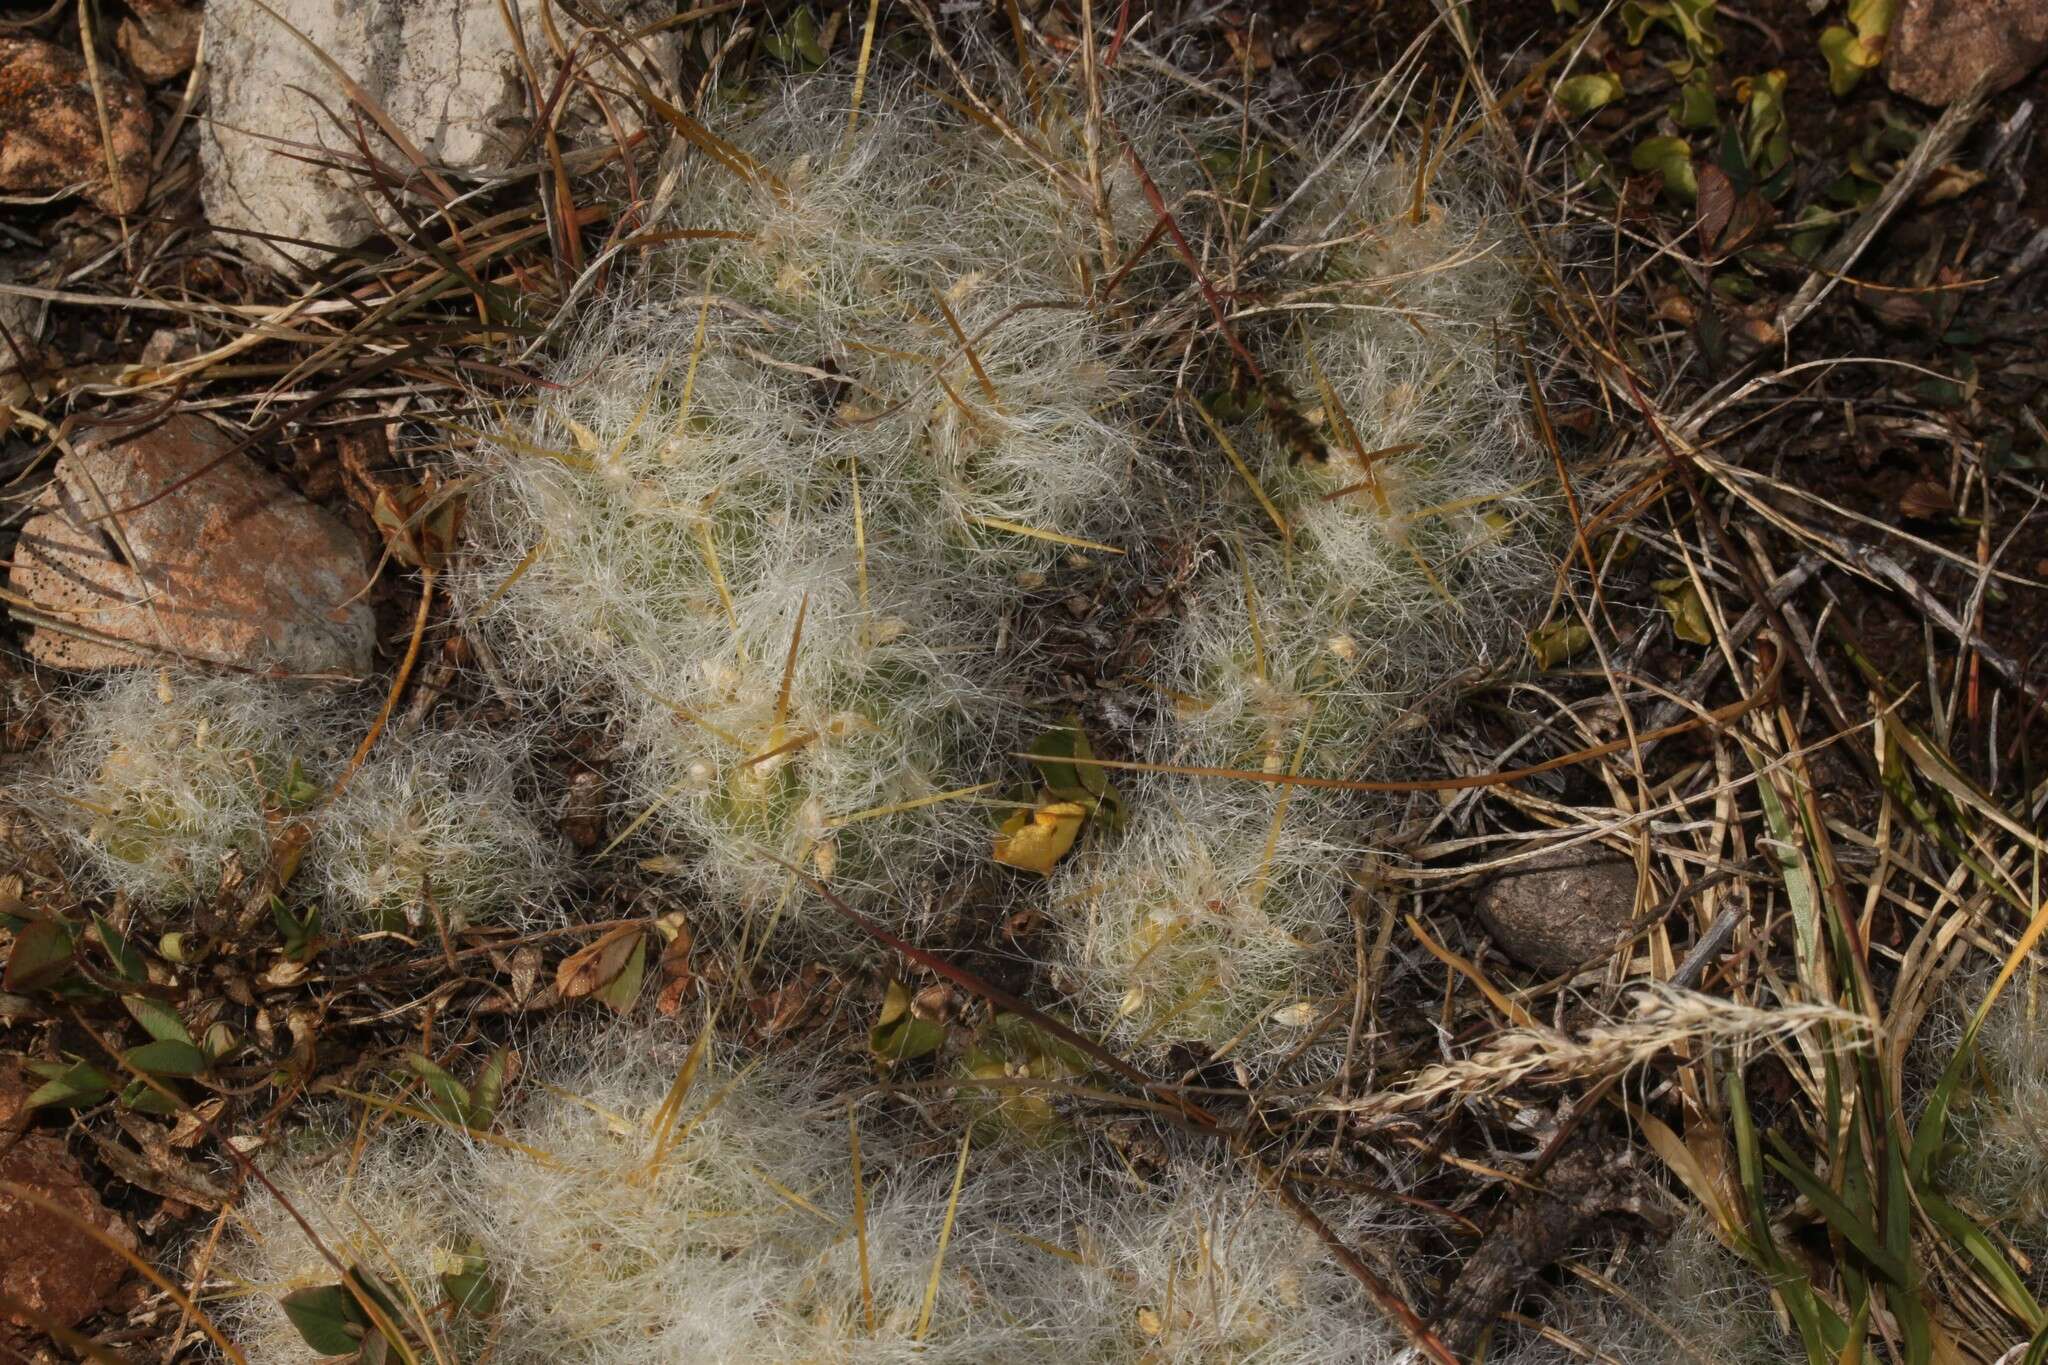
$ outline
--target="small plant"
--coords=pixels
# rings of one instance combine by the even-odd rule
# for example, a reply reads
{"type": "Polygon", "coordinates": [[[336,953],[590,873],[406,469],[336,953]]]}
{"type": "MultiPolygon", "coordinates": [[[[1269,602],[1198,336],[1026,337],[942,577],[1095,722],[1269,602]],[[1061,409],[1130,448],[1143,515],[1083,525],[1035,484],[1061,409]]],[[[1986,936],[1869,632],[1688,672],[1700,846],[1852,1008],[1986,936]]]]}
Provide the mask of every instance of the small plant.
{"type": "Polygon", "coordinates": [[[1184,1043],[1218,1055],[1264,1056],[1298,1042],[1320,1008],[1334,932],[1345,924],[1346,868],[1360,850],[1343,841],[1343,812],[1313,795],[1218,780],[1184,779],[1149,783],[1131,829],[1103,855],[1079,855],[1063,865],[1051,891],[1055,915],[1065,932],[1088,1017],[1113,1020],[1114,1035],[1128,1047],[1154,1050],[1184,1043]]]}
{"type": "Polygon", "coordinates": [[[89,882],[148,902],[176,906],[214,895],[234,862],[246,872],[262,867],[273,830],[319,798],[335,760],[331,726],[311,696],[273,683],[186,673],[135,671],[77,695],[72,730],[56,751],[43,809],[69,836],[70,846],[89,882]]]}
{"type": "Polygon", "coordinates": [[[548,899],[563,886],[565,867],[559,837],[539,824],[534,801],[520,789],[522,767],[532,739],[527,733],[456,729],[384,738],[344,791],[320,816],[309,853],[309,876],[334,927],[347,930],[392,930],[412,934],[485,922],[520,925],[560,914],[548,899]]]}
{"type": "MultiPolygon", "coordinates": [[[[677,240],[591,315],[562,352],[558,388],[501,432],[473,507],[479,554],[461,593],[506,664],[547,686],[599,685],[619,701],[636,767],[629,812],[692,856],[694,874],[718,906],[772,919],[805,892],[790,866],[860,899],[927,900],[907,893],[979,838],[979,811],[963,810],[1016,741],[1019,667],[1000,647],[1015,580],[1116,533],[1135,516],[1131,471],[1141,446],[1127,413],[1147,385],[1119,356],[1116,319],[1087,291],[1103,228],[1081,180],[876,74],[855,119],[846,83],[824,74],[772,83],[758,97],[728,99],[684,172],[677,240]]],[[[1151,223],[1124,171],[1107,231],[1135,247],[1151,223]]]]}
{"type": "Polygon", "coordinates": [[[1511,221],[1481,175],[1460,157],[1373,150],[1338,162],[1300,195],[1298,247],[1272,285],[1284,323],[1264,338],[1274,360],[1263,378],[1196,400],[1196,414],[1222,451],[1224,560],[1194,582],[1152,679],[1168,703],[1140,755],[1163,769],[1132,788],[1133,830],[1074,863],[1060,885],[1061,913],[1074,924],[1083,997],[1108,1005],[1128,1039],[1256,1050],[1271,1021],[1315,1014],[1329,947],[1346,930],[1347,869],[1369,808],[1357,796],[1286,786],[1286,777],[1363,778],[1393,753],[1402,709],[1427,687],[1490,659],[1510,637],[1516,613],[1551,577],[1549,460],[1536,440],[1512,342],[1524,286],[1511,221]],[[1176,776],[1178,768],[1222,770],[1224,775],[1176,776]]]}

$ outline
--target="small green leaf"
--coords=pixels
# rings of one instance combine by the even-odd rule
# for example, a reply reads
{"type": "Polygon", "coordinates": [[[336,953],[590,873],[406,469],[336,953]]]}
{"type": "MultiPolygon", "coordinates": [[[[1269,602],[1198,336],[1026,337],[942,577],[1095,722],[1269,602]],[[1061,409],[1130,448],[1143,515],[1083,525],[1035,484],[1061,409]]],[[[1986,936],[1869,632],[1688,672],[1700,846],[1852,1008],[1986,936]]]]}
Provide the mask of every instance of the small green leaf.
{"type": "Polygon", "coordinates": [[[471,1126],[480,1129],[489,1129],[501,1101],[506,1077],[513,1054],[511,1049],[500,1047],[485,1062],[473,1084],[470,1106],[471,1126]]]}
{"type": "Polygon", "coordinates": [[[153,1039],[193,1045],[194,1041],[176,1010],[166,1003],[151,998],[139,996],[122,996],[122,1004],[153,1039]]]}
{"type": "Polygon", "coordinates": [[[500,1302],[499,1288],[488,1272],[488,1262],[477,1244],[469,1243],[455,1253],[460,1266],[439,1276],[446,1301],[458,1311],[477,1316],[487,1316],[495,1312],[500,1302]]]}
{"type": "Polygon", "coordinates": [[[321,1355],[339,1356],[352,1354],[361,1346],[365,1333],[352,1298],[339,1283],[296,1290],[279,1301],[288,1319],[308,1348],[321,1355]]]}
{"type": "Polygon", "coordinates": [[[28,1063],[28,1070],[45,1079],[45,1083],[30,1094],[23,1104],[26,1109],[49,1107],[72,1108],[86,1107],[98,1103],[113,1092],[115,1082],[107,1074],[83,1061],[69,1063],[55,1062],[28,1063]]]}
{"type": "Polygon", "coordinates": [[[1558,104],[1572,115],[1583,117],[1621,98],[1624,92],[1623,84],[1618,76],[1610,72],[1602,72],[1569,77],[1559,82],[1553,93],[1558,104]]]}
{"type": "Polygon", "coordinates": [[[1677,102],[1673,109],[1673,118],[1681,127],[1694,130],[1709,130],[1719,126],[1720,121],[1712,72],[1708,67],[1699,67],[1681,85],[1677,102]]]}
{"type": "Polygon", "coordinates": [[[139,984],[147,981],[146,965],[125,936],[111,927],[96,911],[92,917],[97,936],[118,974],[126,981],[139,984]]]}
{"type": "Polygon", "coordinates": [[[154,1084],[137,1078],[124,1087],[119,1098],[121,1106],[141,1113],[163,1116],[177,1115],[186,1107],[184,1097],[175,1089],[159,1079],[154,1084]]]}
{"type": "Polygon", "coordinates": [[[1576,621],[1556,621],[1527,634],[1528,646],[1539,667],[1547,670],[1557,667],[1592,644],[1592,636],[1585,626],[1576,621]]]}
{"type": "Polygon", "coordinates": [[[1695,584],[1689,577],[1656,580],[1651,585],[1659,600],[1671,617],[1673,632],[1681,639],[1694,644],[1707,645],[1713,642],[1712,626],[1695,584]]]}
{"type": "Polygon", "coordinates": [[[70,972],[73,965],[73,941],[69,928],[55,918],[34,919],[16,932],[14,944],[3,973],[0,973],[0,989],[18,993],[26,993],[54,984],[70,972]]]}
{"type": "Polygon", "coordinates": [[[198,1075],[206,1069],[206,1058],[195,1045],[188,1041],[161,1040],[127,1050],[123,1055],[124,1062],[134,1069],[153,1076],[189,1077],[198,1075]]]}
{"type": "Polygon", "coordinates": [[[1658,173],[1662,180],[1665,193],[1679,202],[1692,203],[1697,195],[1697,182],[1690,145],[1685,139],[1674,136],[1655,136],[1646,139],[1635,147],[1631,155],[1631,164],[1638,171],[1658,173]]]}
{"type": "Polygon", "coordinates": [[[407,1055],[406,1066],[423,1081],[432,1098],[427,1107],[430,1111],[458,1124],[469,1126],[471,1099],[469,1090],[444,1069],[422,1054],[407,1055]]]}
{"type": "Polygon", "coordinates": [[[877,1058],[887,1063],[906,1061],[930,1054],[942,1044],[945,1038],[945,1028],[937,1022],[919,1018],[911,1012],[911,994],[906,984],[892,980],[887,987],[881,1017],[870,1032],[870,1049],[877,1058]]]}

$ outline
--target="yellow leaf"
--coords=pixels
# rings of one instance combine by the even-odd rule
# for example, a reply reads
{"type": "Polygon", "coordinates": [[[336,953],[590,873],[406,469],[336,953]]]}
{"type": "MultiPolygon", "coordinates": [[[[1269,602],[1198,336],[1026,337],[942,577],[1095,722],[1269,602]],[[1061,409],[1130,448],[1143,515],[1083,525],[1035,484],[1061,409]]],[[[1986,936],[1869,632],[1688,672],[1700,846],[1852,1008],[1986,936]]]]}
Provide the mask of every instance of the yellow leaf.
{"type": "Polygon", "coordinates": [[[1042,802],[1033,810],[1015,812],[1005,821],[994,840],[993,857],[998,863],[1048,876],[1053,867],[1074,845],[1089,811],[1087,806],[1075,801],[1042,802]]]}

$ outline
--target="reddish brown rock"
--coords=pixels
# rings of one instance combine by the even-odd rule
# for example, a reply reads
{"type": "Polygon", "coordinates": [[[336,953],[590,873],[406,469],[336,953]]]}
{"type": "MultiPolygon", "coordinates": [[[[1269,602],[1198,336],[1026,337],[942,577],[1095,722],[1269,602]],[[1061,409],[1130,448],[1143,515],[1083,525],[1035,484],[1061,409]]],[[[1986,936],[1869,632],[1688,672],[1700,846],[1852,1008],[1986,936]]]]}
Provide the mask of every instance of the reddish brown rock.
{"type": "Polygon", "coordinates": [[[102,63],[99,74],[109,136],[103,140],[93,81],[82,58],[62,48],[38,40],[0,36],[0,192],[23,194],[49,193],[82,186],[102,208],[129,213],[141,207],[148,183],[153,121],[141,88],[119,71],[102,63]],[[109,145],[118,179],[110,181],[109,145]]]}
{"type": "Polygon", "coordinates": [[[11,1301],[3,1319],[19,1327],[73,1326],[96,1311],[127,1277],[128,1264],[78,1224],[84,1221],[132,1251],[136,1238],[123,1220],[103,1205],[78,1166],[57,1138],[30,1133],[0,1154],[0,1288],[11,1301]],[[64,1212],[56,1213],[17,1192],[25,1189],[64,1212]]]}
{"type": "Polygon", "coordinates": [[[1616,949],[1631,926],[1637,879],[1634,864],[1596,849],[1576,848],[1539,854],[1495,879],[1480,892],[1475,905],[1481,919],[1500,947],[1515,959],[1546,974],[1557,975],[1601,962],[1616,949]]]}
{"type": "Polygon", "coordinates": [[[203,16],[199,9],[157,0],[141,3],[130,2],[136,14],[122,19],[116,30],[116,45],[138,76],[147,84],[172,80],[187,73],[196,61],[203,16]]]}
{"type": "Polygon", "coordinates": [[[57,464],[55,477],[21,531],[10,586],[53,622],[75,627],[77,633],[38,623],[26,638],[27,653],[45,664],[74,669],[128,666],[169,656],[302,673],[365,673],[373,663],[374,621],[361,596],[371,568],[360,541],[342,522],[301,498],[243,454],[220,428],[197,416],[181,415],[131,435],[112,428],[88,429],[57,464]]]}
{"type": "Polygon", "coordinates": [[[1964,95],[1980,76],[1988,77],[1990,91],[2003,90],[2017,83],[2048,55],[2048,0],[1906,0],[1891,31],[1885,62],[1887,80],[1892,91],[1929,105],[1945,105],[1964,95]]]}

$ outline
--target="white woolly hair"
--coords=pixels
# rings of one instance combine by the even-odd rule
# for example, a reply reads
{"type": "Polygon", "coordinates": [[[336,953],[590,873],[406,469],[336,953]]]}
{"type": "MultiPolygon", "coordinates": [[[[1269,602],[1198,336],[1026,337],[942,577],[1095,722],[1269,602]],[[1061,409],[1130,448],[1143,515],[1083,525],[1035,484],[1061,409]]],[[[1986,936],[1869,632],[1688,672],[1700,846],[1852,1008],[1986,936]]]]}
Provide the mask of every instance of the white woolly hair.
{"type": "MultiPolygon", "coordinates": [[[[1951,1109],[1952,1154],[1941,1171],[1945,1183],[1975,1212],[1987,1218],[2034,1262],[2036,1288],[2048,1283],[2048,1030],[2039,983],[2017,977],[1990,1010],[1975,1039],[1978,1062],[1951,1109]]],[[[1944,1065],[1963,1034],[1964,1023],[1990,982],[1972,974],[1950,988],[1951,1015],[1940,1029],[1931,1029],[1933,1071],[1944,1065]]]]}
{"type": "Polygon", "coordinates": [[[303,876],[316,887],[331,928],[409,932],[490,923],[526,929],[563,920],[559,897],[568,875],[560,834],[542,824],[536,801],[522,787],[534,735],[529,728],[485,731],[469,728],[385,734],[340,798],[320,814],[303,876]]]}
{"type": "Polygon", "coordinates": [[[556,382],[489,451],[472,505],[473,557],[459,594],[505,667],[552,689],[604,688],[621,700],[636,766],[626,803],[688,851],[713,901],[748,910],[779,902],[792,881],[771,854],[854,891],[895,890],[987,837],[983,813],[949,794],[986,779],[1023,722],[1010,705],[1024,660],[1000,648],[1015,575],[1072,551],[1054,538],[1111,539],[1134,518],[1130,473],[1141,444],[1125,413],[1145,384],[1119,361],[1112,329],[1092,310],[1076,262],[1095,249],[1095,222],[1059,175],[909,87],[873,80],[850,135],[848,82],[818,74],[719,109],[713,130],[735,150],[688,161],[674,203],[685,238],[587,312],[555,368],[556,382]]]}
{"type": "MultiPolygon", "coordinates": [[[[330,1124],[324,1159],[272,1162],[265,1173],[340,1258],[379,1277],[428,1321],[441,1293],[434,1277],[469,1247],[500,1290],[497,1314],[477,1328],[504,1362],[646,1365],[677,1360],[833,1360],[875,1365],[1061,1359],[1380,1361],[1388,1329],[1314,1239],[1245,1177],[1196,1167],[1153,1187],[1085,1187],[1033,1154],[913,1152],[884,1125],[864,1122],[857,1198],[845,1105],[827,1102],[813,1080],[774,1062],[736,1068],[711,1048],[681,1091],[689,1051],[681,1038],[619,1030],[604,1038],[557,1038],[518,1085],[489,1138],[398,1116],[330,1124]]],[[[280,1205],[252,1185],[217,1258],[224,1324],[250,1358],[274,1365],[313,1361],[275,1300],[339,1278],[280,1205]]],[[[1385,1237],[1398,1230],[1362,1204],[1330,1215],[1346,1237],[1385,1237]]]]}
{"type": "MultiPolygon", "coordinates": [[[[1157,726],[1137,739],[1140,756],[1159,763],[1355,778],[1385,767],[1401,710],[1428,686],[1487,659],[1508,639],[1515,612],[1547,583],[1556,563],[1549,542],[1553,481],[1532,427],[1512,334],[1525,288],[1514,224],[1480,169],[1455,155],[1434,170],[1418,208],[1416,166],[1383,139],[1334,159],[1293,212],[1297,230],[1271,303],[1273,372],[1329,455],[1305,451],[1281,421],[1243,423],[1233,443],[1257,489],[1231,467],[1206,531],[1230,533],[1229,557],[1196,579],[1152,679],[1171,703],[1157,726]]],[[[1065,881],[1070,895],[1092,885],[1112,889],[1090,902],[1077,954],[1084,995],[1112,1001],[1132,1037],[1211,1043],[1281,996],[1313,995],[1322,946],[1343,930],[1345,861],[1358,851],[1344,834],[1371,809],[1363,800],[1296,796],[1286,838],[1265,849],[1266,811],[1288,799],[1241,778],[1139,787],[1137,826],[1065,881]],[[1144,1023],[1134,1005],[1153,989],[1167,1002],[1200,981],[1228,999],[1233,981],[1251,984],[1243,999],[1144,1023]],[[1152,944],[1161,920],[1188,928],[1168,944],[1152,944]],[[1255,914],[1242,905],[1245,887],[1262,891],[1255,914]]]]}
{"type": "Polygon", "coordinates": [[[1066,975],[1077,983],[1079,1002],[1090,1018],[1109,1021],[1113,1038],[1129,1050],[1157,1052],[1181,1044],[1252,1059],[1294,1048],[1329,1006],[1334,952],[1344,943],[1349,870],[1359,856],[1343,806],[1320,793],[1176,776],[1151,777],[1129,789],[1132,823],[1103,852],[1085,848],[1062,864],[1051,889],[1054,918],[1064,929],[1066,975]]]}
{"type": "Polygon", "coordinates": [[[1571,1348],[1533,1334],[1488,1356],[1502,1365],[1563,1365],[1588,1359],[1579,1348],[1591,1348],[1595,1358],[1646,1365],[1773,1365],[1800,1357],[1798,1346],[1780,1327],[1768,1280],[1720,1243],[1708,1216],[1695,1208],[1657,1245],[1640,1248],[1620,1267],[1593,1266],[1609,1274],[1623,1294],[1575,1280],[1540,1307],[1525,1307],[1525,1312],[1579,1344],[1571,1348]]]}
{"type": "Polygon", "coordinates": [[[36,791],[38,809],[64,834],[76,868],[92,889],[122,891],[141,902],[175,907],[215,895],[230,857],[252,870],[264,861],[274,819],[287,806],[296,762],[301,776],[317,784],[333,765],[336,731],[311,693],[267,681],[175,671],[136,670],[73,693],[66,708],[71,729],[54,749],[49,777],[36,791]]]}
{"type": "MultiPolygon", "coordinates": [[[[1093,1337],[1064,1358],[1139,1360],[1174,1365],[1221,1361],[1279,1365],[1342,1362],[1352,1365],[1386,1365],[1409,1358],[1405,1342],[1316,1236],[1255,1181],[1240,1171],[1191,1163],[1174,1171],[1159,1189],[1124,1195],[1085,1212],[1077,1237],[1086,1272],[1062,1285],[1070,1319],[1093,1337]]],[[[1383,1244],[1407,1231],[1406,1223],[1362,1200],[1320,1211],[1326,1223],[1351,1246],[1383,1244]]]]}

